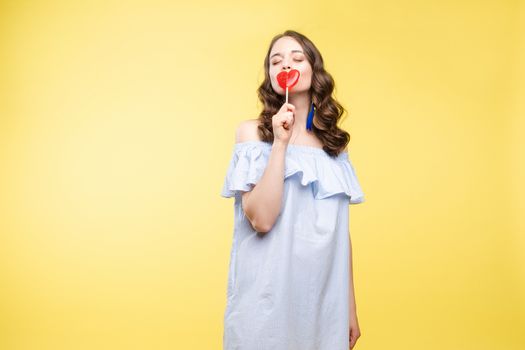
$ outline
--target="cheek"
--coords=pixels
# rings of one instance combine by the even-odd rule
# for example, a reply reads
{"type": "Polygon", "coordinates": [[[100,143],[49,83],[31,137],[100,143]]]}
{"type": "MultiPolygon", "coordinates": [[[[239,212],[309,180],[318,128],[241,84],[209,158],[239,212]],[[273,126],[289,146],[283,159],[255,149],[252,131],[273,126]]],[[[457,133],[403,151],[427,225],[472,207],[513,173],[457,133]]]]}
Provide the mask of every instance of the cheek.
{"type": "Polygon", "coordinates": [[[272,82],[276,82],[277,80],[276,76],[278,72],[274,69],[272,68],[271,67],[269,71],[269,75],[270,77],[272,82]]]}
{"type": "Polygon", "coordinates": [[[312,75],[310,71],[305,71],[307,72],[301,72],[300,81],[302,86],[310,85],[311,83],[311,77],[312,75]]]}
{"type": "Polygon", "coordinates": [[[298,68],[298,69],[300,72],[300,80],[305,81],[303,80],[309,81],[312,74],[311,68],[305,65],[305,66],[298,68]]]}

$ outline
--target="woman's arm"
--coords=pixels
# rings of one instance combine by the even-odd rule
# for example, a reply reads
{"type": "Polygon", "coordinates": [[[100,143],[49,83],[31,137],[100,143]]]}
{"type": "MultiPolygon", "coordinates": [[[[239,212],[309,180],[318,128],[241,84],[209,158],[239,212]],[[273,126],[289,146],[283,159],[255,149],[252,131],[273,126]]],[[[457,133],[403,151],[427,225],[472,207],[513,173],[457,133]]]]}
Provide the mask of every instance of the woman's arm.
{"type": "Polygon", "coordinates": [[[352,246],[351,241],[350,239],[349,248],[349,311],[350,315],[356,314],[355,289],[354,291],[354,288],[353,277],[352,246]]]}
{"type": "MultiPolygon", "coordinates": [[[[285,158],[287,145],[275,139],[273,144],[266,168],[262,176],[259,181],[252,190],[242,194],[242,207],[254,230],[264,233],[270,231],[281,211],[281,207],[284,184],[285,158]]],[[[254,139],[258,139],[257,132],[257,120],[250,120],[241,123],[236,132],[236,142],[242,142],[254,139]]]]}
{"type": "Polygon", "coordinates": [[[353,278],[352,250],[352,245],[350,239],[349,252],[349,305],[349,312],[350,330],[349,328],[350,350],[355,346],[357,340],[361,335],[361,334],[357,317],[356,305],[353,278]]]}

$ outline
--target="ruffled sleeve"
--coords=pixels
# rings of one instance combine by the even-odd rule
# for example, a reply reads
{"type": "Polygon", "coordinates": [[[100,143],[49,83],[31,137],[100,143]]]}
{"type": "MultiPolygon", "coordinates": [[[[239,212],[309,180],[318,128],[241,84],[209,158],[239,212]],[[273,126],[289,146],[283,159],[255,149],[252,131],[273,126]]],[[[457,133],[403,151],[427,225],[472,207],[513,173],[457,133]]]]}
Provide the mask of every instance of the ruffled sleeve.
{"type": "Polygon", "coordinates": [[[257,143],[249,142],[244,143],[238,143],[234,145],[233,153],[227,171],[224,181],[221,196],[227,198],[236,196],[242,191],[251,191],[263,175],[268,159],[268,149],[257,143]]]}
{"type": "Polygon", "coordinates": [[[348,185],[348,193],[350,197],[350,204],[356,204],[361,203],[365,201],[364,193],[363,192],[359,181],[357,177],[356,172],[350,159],[346,157],[341,163],[343,169],[343,173],[345,178],[345,181],[348,185]]]}
{"type": "MultiPolygon", "coordinates": [[[[335,158],[330,157],[322,150],[314,147],[289,145],[286,158],[284,180],[296,178],[302,186],[311,187],[314,199],[321,200],[336,195],[346,195],[349,199],[349,204],[356,204],[364,202],[365,198],[353,166],[347,152],[342,153],[335,158]]],[[[240,142],[234,145],[234,149],[220,195],[225,198],[236,197],[242,192],[251,191],[261,178],[266,168],[271,150],[271,144],[263,142],[240,142]]]]}
{"type": "Polygon", "coordinates": [[[286,159],[285,179],[294,176],[298,176],[300,183],[304,186],[311,186],[314,198],[320,200],[337,195],[346,195],[349,199],[349,204],[356,204],[364,202],[365,198],[354,168],[349,157],[347,152],[342,153],[334,159],[325,154],[319,155],[320,151],[310,148],[296,148],[291,150],[295,156],[286,159]]]}

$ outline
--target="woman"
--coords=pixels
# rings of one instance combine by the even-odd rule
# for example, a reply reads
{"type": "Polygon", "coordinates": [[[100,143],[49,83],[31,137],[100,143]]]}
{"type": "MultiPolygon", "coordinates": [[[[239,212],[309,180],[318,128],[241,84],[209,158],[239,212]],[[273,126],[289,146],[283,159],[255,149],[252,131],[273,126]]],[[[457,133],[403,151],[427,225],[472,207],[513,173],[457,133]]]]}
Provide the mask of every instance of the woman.
{"type": "Polygon", "coordinates": [[[337,350],[352,349],[360,333],[357,318],[353,284],[348,205],[364,202],[364,196],[348,155],[349,134],[336,125],[345,109],[331,97],[334,86],[333,78],[324,69],[322,56],[310,40],[298,32],[289,30],[273,38],[264,62],[265,80],[257,91],[264,108],[258,119],[242,121],[236,131],[236,141],[221,195],[225,197],[235,197],[235,227],[230,259],[226,309],[224,315],[224,329],[223,344],[225,350],[337,350]],[[289,104],[285,103],[285,91],[278,84],[276,76],[282,70],[298,69],[300,73],[300,80],[289,92],[289,104]],[[308,116],[313,117],[311,131],[306,128],[308,116]]]}

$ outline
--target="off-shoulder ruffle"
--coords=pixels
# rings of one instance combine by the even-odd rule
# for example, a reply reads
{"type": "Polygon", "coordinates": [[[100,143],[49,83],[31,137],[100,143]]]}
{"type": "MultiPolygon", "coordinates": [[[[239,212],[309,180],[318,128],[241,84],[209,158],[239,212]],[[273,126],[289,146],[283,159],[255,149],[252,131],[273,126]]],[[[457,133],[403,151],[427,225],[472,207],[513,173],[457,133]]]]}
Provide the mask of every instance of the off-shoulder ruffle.
{"type": "MultiPolygon", "coordinates": [[[[339,194],[346,194],[350,199],[350,204],[364,203],[364,195],[354,169],[346,151],[333,158],[321,149],[316,147],[290,144],[287,149],[287,155],[285,163],[285,179],[297,175],[302,186],[312,186],[313,195],[315,199],[322,199],[339,194]]],[[[271,150],[271,144],[263,141],[248,141],[235,144],[233,152],[223,185],[221,196],[228,198],[236,196],[242,191],[250,191],[262,176],[266,167],[271,150]]]]}

